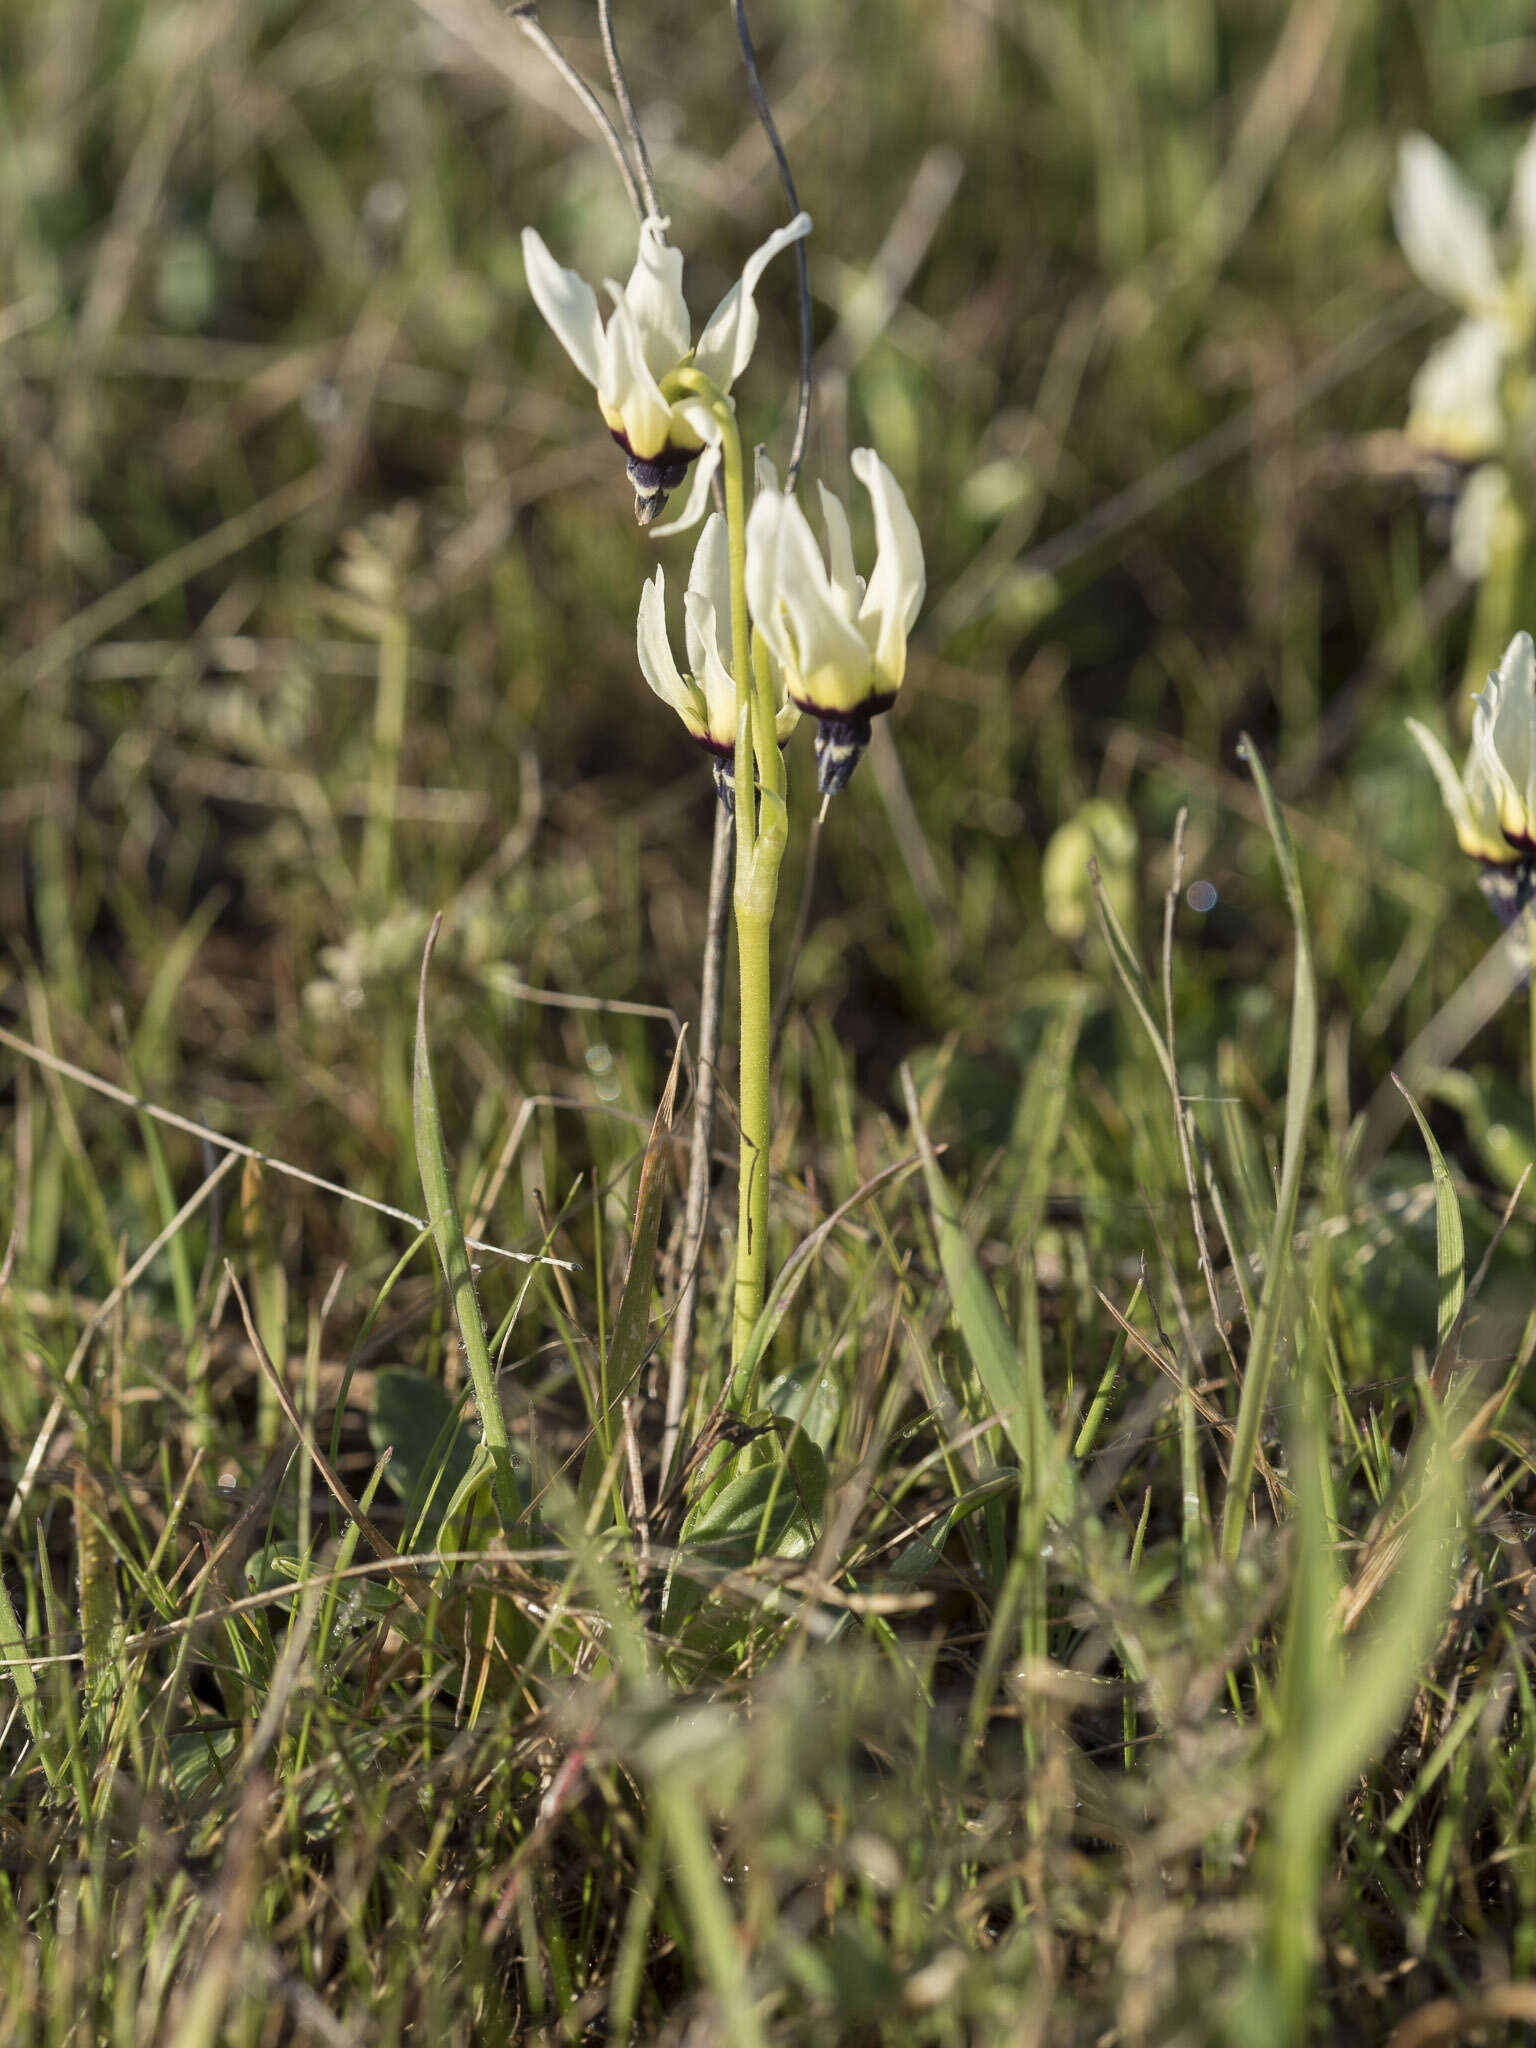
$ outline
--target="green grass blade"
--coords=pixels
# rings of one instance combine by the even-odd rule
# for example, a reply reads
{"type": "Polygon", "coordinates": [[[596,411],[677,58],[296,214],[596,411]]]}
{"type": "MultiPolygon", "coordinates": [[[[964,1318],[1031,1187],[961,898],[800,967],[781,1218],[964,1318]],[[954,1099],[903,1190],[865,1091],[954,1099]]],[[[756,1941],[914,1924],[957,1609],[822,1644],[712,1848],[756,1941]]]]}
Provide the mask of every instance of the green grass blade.
{"type": "Polygon", "coordinates": [[[414,1064],[413,1117],[418,1165],[433,1238],[451,1298],[473,1384],[480,1417],[481,1437],[493,1463],[495,1496],[504,1531],[510,1531],[521,1513],[508,1436],[447,1157],[443,1127],[431,1070],[426,1027],[426,988],[431,956],[441,925],[441,912],[434,919],[423,954],[419,985],[414,1064]]]}
{"type": "Polygon", "coordinates": [[[1101,930],[1116,971],[1152,1045],[1170,1091],[1176,1090],[1176,1075],[1167,1042],[1154,1017],[1150,988],[1144,971],[1132,945],[1119,921],[1098,874],[1097,863],[1092,863],[1090,869],[1101,930]]]}
{"type": "Polygon", "coordinates": [[[1035,1498],[1042,1481],[1047,1435],[1042,1387],[1027,1378],[1025,1360],[1007,1325],[991,1285],[962,1226],[957,1201],[935,1155],[922,1120],[921,1108],[909,1068],[902,1066],[901,1084],[910,1127],[921,1157],[940,1260],[958,1327],[987,1396],[1020,1463],[1025,1498],[1035,1498]]]}
{"type": "MultiPolygon", "coordinates": [[[[1126,1329],[1122,1327],[1117,1330],[1108,1364],[1103,1374],[1073,1448],[1072,1457],[1080,1462],[1088,1456],[1101,1428],[1118,1380],[1128,1339],[1126,1329]]],[[[1124,1316],[1128,1325],[1134,1315],[1144,1287],[1144,1277],[1139,1277],[1124,1316]]]]}
{"type": "Polygon", "coordinates": [[[635,1208],[635,1220],[625,1275],[605,1359],[602,1391],[604,1456],[611,1450],[614,1412],[621,1397],[630,1388],[644,1358],[650,1324],[659,1228],[666,1185],[669,1146],[683,1047],[681,1036],[642,1159],[635,1208]]]}
{"type": "Polygon", "coordinates": [[[28,1731],[41,1761],[50,1789],[57,1792],[65,1782],[65,1761],[59,1756],[48,1714],[29,1661],[25,1638],[2,1574],[0,1574],[0,1652],[15,1688],[28,1731]]]}
{"type": "Polygon", "coordinates": [[[1293,845],[1265,769],[1251,740],[1245,734],[1238,749],[1254,777],[1279,864],[1295,934],[1289,1064],[1279,1192],[1265,1273],[1242,1385],[1220,1531],[1220,1553],[1230,1562],[1239,1551],[1263,1415],[1292,1275],[1292,1242],[1318,1047],[1318,1012],[1309,930],[1293,845]]]}
{"type": "Polygon", "coordinates": [[[920,1155],[901,1160],[875,1174],[809,1233],[782,1264],[750,1341],[733,1370],[730,1391],[732,1406],[742,1409],[749,1404],[759,1366],[768,1346],[811,1270],[817,1253],[840,1225],[877,1192],[904,1179],[921,1161],[920,1155]]]}
{"type": "Polygon", "coordinates": [[[1040,1226],[1069,1098],[1069,1081],[1088,1003],[1084,993],[1075,989],[1060,1009],[1032,1068],[1021,1099],[1013,1133],[1012,1150],[1023,1155],[1025,1163],[1013,1216],[1011,1237],[1014,1245],[1032,1245],[1040,1226]]]}
{"type": "Polygon", "coordinates": [[[1416,1100],[1396,1074],[1391,1077],[1411,1109],[1429,1154],[1435,1194],[1438,1275],[1437,1352],[1443,1352],[1455,1331],[1466,1293],[1465,1260],[1465,1239],[1459,1205],[1447,1163],[1416,1100]]]}
{"type": "Polygon", "coordinates": [[[1326,1843],[1340,1799],[1398,1725],[1424,1672],[1450,1599],[1455,1558],[1454,1536],[1460,1484],[1455,1461],[1445,1443],[1432,1440],[1407,1489],[1406,1539],[1369,1640],[1347,1665],[1339,1656],[1335,1604],[1323,1598],[1333,1579],[1319,1500],[1311,1506],[1314,1596],[1294,1602],[1286,1652],[1289,1671],[1304,1673],[1302,1684],[1288,1683],[1279,1777],[1271,1796],[1276,1828],[1270,1846],[1269,1920],[1265,1976],[1259,1994],[1267,2010],[1279,2008],[1281,2025],[1268,2039],[1301,2039],[1312,1964],[1312,1933],[1324,1876],[1326,1843]]]}

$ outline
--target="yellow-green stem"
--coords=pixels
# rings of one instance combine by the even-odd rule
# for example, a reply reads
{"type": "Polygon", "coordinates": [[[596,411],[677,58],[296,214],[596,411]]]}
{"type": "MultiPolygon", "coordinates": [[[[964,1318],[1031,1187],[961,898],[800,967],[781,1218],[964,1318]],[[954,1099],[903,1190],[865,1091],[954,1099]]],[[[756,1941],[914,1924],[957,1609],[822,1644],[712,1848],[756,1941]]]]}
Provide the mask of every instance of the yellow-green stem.
{"type": "Polygon", "coordinates": [[[746,501],[742,448],[732,405],[691,367],[667,382],[706,399],[718,424],[730,571],[732,664],[739,710],[735,764],[737,855],[734,894],[739,970],[739,1096],[740,1146],[738,1234],[733,1319],[733,1360],[740,1358],[761,1313],[766,1290],[769,1163],[771,1136],[771,924],[787,830],[784,766],[775,735],[775,708],[766,650],[759,645],[756,662],[746,600],[746,501]]]}
{"type": "Polygon", "coordinates": [[[1531,971],[1528,982],[1530,1045],[1530,1092],[1532,1115],[1536,1119],[1536,907],[1525,912],[1525,924],[1531,971]]]}
{"type": "Polygon", "coordinates": [[[741,1131],[738,1236],[733,1325],[733,1360],[740,1360],[762,1310],[766,1288],[769,1155],[771,1124],[768,1045],[771,1020],[770,953],[770,919],[744,910],[739,899],[736,906],[740,991],[740,1051],[739,1108],[741,1131]]]}
{"type": "Polygon", "coordinates": [[[741,1143],[737,1261],[733,1322],[733,1360],[740,1359],[762,1310],[766,1290],[771,1128],[771,925],[787,829],[784,768],[774,729],[774,707],[765,647],[750,645],[745,596],[745,506],[740,445],[733,419],[726,419],[722,451],[731,566],[733,651],[742,729],[738,736],[737,802],[741,823],[734,893],[739,965],[739,1079],[741,1143]],[[754,764],[760,788],[750,788],[754,764]]]}

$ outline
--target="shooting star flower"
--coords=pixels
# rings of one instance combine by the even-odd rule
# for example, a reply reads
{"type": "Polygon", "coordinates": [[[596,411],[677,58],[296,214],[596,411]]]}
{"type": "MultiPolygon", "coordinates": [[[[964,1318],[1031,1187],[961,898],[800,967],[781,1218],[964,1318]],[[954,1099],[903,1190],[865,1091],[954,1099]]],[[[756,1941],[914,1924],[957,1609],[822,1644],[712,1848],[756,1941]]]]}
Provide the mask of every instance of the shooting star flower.
{"type": "Polygon", "coordinates": [[[1407,724],[1430,763],[1463,851],[1479,863],[1482,890],[1502,923],[1507,925],[1536,898],[1536,645],[1528,632],[1517,632],[1476,703],[1471,750],[1460,775],[1439,739],[1415,719],[1407,724]]]}
{"type": "MultiPolygon", "coordinates": [[[[666,621],[664,576],[660,566],[642,588],[637,625],[637,649],[641,671],[654,694],[678,713],[691,737],[712,756],[717,790],[728,811],[734,808],[734,760],[738,712],[737,688],[730,671],[730,584],[728,528],[719,513],[709,516],[696,548],[684,601],[688,673],[681,672],[675,662],[666,621]]],[[[797,723],[798,712],[784,697],[782,673],[774,672],[779,708],[775,735],[781,743],[797,723]]]]}
{"type": "Polygon", "coordinates": [[[840,499],[819,485],[828,552],[825,562],[807,518],[791,493],[781,492],[769,464],[759,463],[760,488],[747,521],[747,597],[752,618],[786,679],[789,699],[817,718],[818,787],[827,795],[843,790],[870,736],[870,720],[891,707],[904,679],[908,636],[923,600],[925,573],[920,535],[896,479],[871,448],[854,451],[850,466],[872,500],[878,546],[868,583],[855,573],[849,520],[840,499]]]}
{"type": "Polygon", "coordinates": [[[1463,311],[1464,318],[1446,339],[1434,345],[1411,385],[1406,438],[1429,454],[1475,468],[1453,522],[1453,550],[1458,569],[1475,581],[1488,572],[1500,534],[1485,515],[1494,493],[1493,477],[1532,431],[1532,384],[1527,359],[1536,324],[1536,133],[1534,126],[1516,161],[1506,225],[1512,263],[1502,268],[1487,207],[1440,147],[1422,133],[1409,134],[1401,144],[1391,205],[1400,245],[1422,283],[1463,311]],[[1469,509],[1464,501],[1475,483],[1482,494],[1469,509]]]}
{"type": "Polygon", "coordinates": [[[522,243],[527,281],[537,307],[582,375],[596,387],[599,409],[614,439],[626,452],[639,522],[649,526],[705,450],[683,513],[658,532],[680,531],[702,517],[720,436],[706,400],[668,384],[677,371],[691,366],[724,396],[744,370],[755,346],[759,321],[753,293],[771,258],[811,232],[811,218],[803,212],[761,244],[692,345],[690,318],[682,290],[683,256],[666,242],[667,218],[649,217],[641,224],[636,263],[626,285],[604,280],[613,309],[605,325],[594,290],[579,274],[557,263],[534,228],[523,229],[522,243]]]}

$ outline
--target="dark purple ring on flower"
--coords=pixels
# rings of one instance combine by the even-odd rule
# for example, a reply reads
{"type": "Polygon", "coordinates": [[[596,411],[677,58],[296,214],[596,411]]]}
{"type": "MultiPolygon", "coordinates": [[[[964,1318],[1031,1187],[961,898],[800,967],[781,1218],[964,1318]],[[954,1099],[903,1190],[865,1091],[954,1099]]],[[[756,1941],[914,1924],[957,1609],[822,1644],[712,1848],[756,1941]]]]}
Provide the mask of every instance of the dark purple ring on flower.
{"type": "Polygon", "coordinates": [[[703,450],[678,448],[669,442],[655,457],[641,457],[633,454],[623,430],[610,428],[611,436],[627,455],[627,474],[635,492],[636,517],[641,526],[648,526],[659,516],[670,494],[679,488],[685,479],[689,466],[703,450]]]}

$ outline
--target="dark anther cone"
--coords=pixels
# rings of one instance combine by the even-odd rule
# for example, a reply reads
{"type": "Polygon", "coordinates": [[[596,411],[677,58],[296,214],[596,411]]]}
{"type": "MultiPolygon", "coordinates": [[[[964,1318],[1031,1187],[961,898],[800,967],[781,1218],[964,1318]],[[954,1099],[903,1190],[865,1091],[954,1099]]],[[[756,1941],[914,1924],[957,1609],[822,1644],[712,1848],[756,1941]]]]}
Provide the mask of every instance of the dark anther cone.
{"type": "Polygon", "coordinates": [[[716,756],[712,764],[715,783],[719,799],[728,816],[734,816],[735,806],[734,762],[731,757],[716,756]]]}
{"type": "Polygon", "coordinates": [[[818,766],[818,789],[824,795],[838,794],[845,788],[856,765],[871,738],[871,722],[869,716],[824,716],[819,717],[815,748],[818,766]]]}
{"type": "Polygon", "coordinates": [[[627,473],[635,492],[635,510],[638,523],[643,527],[649,526],[665,507],[669,494],[680,486],[686,477],[690,457],[663,456],[655,459],[646,459],[630,455],[627,461],[627,473]]]}
{"type": "Polygon", "coordinates": [[[1505,864],[1488,862],[1480,864],[1480,887],[1501,925],[1507,928],[1536,900],[1536,861],[1524,858],[1505,864]]]}

